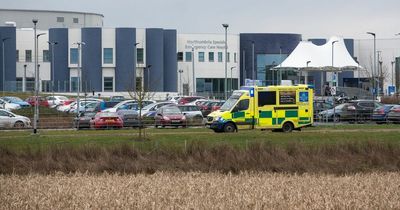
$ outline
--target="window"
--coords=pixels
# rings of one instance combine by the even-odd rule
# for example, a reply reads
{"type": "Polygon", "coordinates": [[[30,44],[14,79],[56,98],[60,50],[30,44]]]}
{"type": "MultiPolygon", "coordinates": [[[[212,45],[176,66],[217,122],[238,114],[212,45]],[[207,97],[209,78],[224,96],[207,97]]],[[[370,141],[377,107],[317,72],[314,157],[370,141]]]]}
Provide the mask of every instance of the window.
{"type": "Polygon", "coordinates": [[[57,17],[57,22],[64,22],[64,17],[57,17]]]}
{"type": "Polygon", "coordinates": [[[113,90],[113,77],[104,77],[104,81],[103,85],[105,93],[106,92],[112,92],[113,90]]]}
{"type": "Polygon", "coordinates": [[[185,52],[186,61],[185,59],[186,62],[191,62],[192,60],[192,52],[185,52]]]}
{"type": "Polygon", "coordinates": [[[248,109],[249,107],[249,99],[245,99],[240,101],[239,102],[237,105],[237,110],[239,111],[243,111],[248,109]]]}
{"type": "Polygon", "coordinates": [[[113,48],[104,48],[103,55],[103,63],[106,64],[112,64],[113,62],[113,48]]]}
{"type": "Polygon", "coordinates": [[[183,52],[178,52],[177,55],[177,60],[181,62],[183,61],[183,52]]]}
{"type": "Polygon", "coordinates": [[[21,91],[22,91],[23,78],[21,77],[17,77],[16,80],[16,91],[20,92],[21,91]]]}
{"type": "Polygon", "coordinates": [[[218,52],[218,62],[222,62],[223,60],[223,56],[222,52],[218,52]]]}
{"type": "Polygon", "coordinates": [[[43,62],[50,62],[50,55],[49,50],[43,50],[43,62]]]}
{"type": "Polygon", "coordinates": [[[26,77],[26,91],[34,91],[35,82],[35,78],[28,77],[27,79],[26,77]]]}
{"type": "Polygon", "coordinates": [[[72,92],[76,92],[78,88],[78,77],[71,77],[71,86],[70,91],[72,92]]]}
{"type": "Polygon", "coordinates": [[[32,50],[25,50],[25,62],[32,62],[32,50]]]}
{"type": "Polygon", "coordinates": [[[230,62],[230,54],[231,53],[227,52],[226,57],[226,62],[230,62]]]}
{"type": "Polygon", "coordinates": [[[78,49],[76,48],[70,48],[70,64],[77,64],[78,62],[78,49]]]}
{"type": "Polygon", "coordinates": [[[267,105],[276,105],[276,91],[268,91],[264,92],[259,92],[258,95],[258,106],[261,107],[267,105]]]}
{"type": "Polygon", "coordinates": [[[144,52],[143,48],[137,48],[137,63],[142,63],[140,64],[144,63],[144,52]]]}
{"type": "Polygon", "coordinates": [[[73,23],[79,23],[79,19],[77,18],[73,18],[73,23]]]}
{"type": "Polygon", "coordinates": [[[214,52],[209,52],[208,54],[209,58],[209,62],[214,62],[214,52]]]}
{"type": "Polygon", "coordinates": [[[237,63],[237,55],[238,54],[234,53],[234,63],[237,63]]]}
{"type": "Polygon", "coordinates": [[[199,62],[204,62],[205,60],[204,52],[199,52],[198,58],[199,62]]]}
{"type": "Polygon", "coordinates": [[[19,62],[19,50],[16,50],[16,62],[19,62]]]}

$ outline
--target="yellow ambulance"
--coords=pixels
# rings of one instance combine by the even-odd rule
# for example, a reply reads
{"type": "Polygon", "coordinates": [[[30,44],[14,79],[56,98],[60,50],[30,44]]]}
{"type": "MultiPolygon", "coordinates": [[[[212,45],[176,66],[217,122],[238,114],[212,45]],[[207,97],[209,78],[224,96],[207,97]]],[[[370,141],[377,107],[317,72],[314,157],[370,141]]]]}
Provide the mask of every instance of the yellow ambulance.
{"type": "Polygon", "coordinates": [[[213,112],[207,116],[207,125],[216,132],[234,132],[243,129],[266,129],[279,130],[285,132],[290,132],[293,130],[299,130],[303,127],[312,125],[313,121],[313,90],[306,85],[297,85],[295,86],[271,86],[261,87],[255,86],[247,87],[243,87],[239,90],[233,92],[231,96],[218,111],[213,112]]]}

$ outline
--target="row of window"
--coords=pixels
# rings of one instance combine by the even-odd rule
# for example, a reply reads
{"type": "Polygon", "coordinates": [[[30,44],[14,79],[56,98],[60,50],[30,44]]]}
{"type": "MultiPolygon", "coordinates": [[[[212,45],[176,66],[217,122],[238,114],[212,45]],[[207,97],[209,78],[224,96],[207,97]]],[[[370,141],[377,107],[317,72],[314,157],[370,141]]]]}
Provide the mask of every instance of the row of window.
{"type": "MultiPolygon", "coordinates": [[[[63,23],[64,21],[64,17],[57,17],[56,20],[58,22],[63,23]]],[[[77,23],[75,24],[79,23],[79,18],[72,18],[73,23],[77,23]]]]}
{"type": "MultiPolygon", "coordinates": [[[[50,62],[51,60],[51,56],[49,50],[43,50],[43,54],[42,61],[45,62],[50,62]]],[[[25,62],[32,62],[32,50],[25,50],[25,62]]],[[[16,62],[19,62],[20,61],[19,50],[16,50],[16,62]]]]}
{"type": "MultiPolygon", "coordinates": [[[[103,51],[103,63],[106,64],[113,64],[113,59],[114,55],[113,54],[113,48],[104,48],[103,51]]],[[[70,64],[77,64],[78,62],[78,48],[70,48],[70,64]]],[[[144,55],[143,48],[137,48],[137,63],[144,63],[144,55]]]]}
{"type": "MultiPolygon", "coordinates": [[[[177,54],[177,58],[179,62],[184,62],[182,61],[188,62],[192,62],[192,52],[178,52],[177,54]],[[184,60],[184,56],[185,54],[185,58],[184,60]]],[[[198,52],[198,62],[205,62],[205,52],[198,52]]],[[[215,62],[215,52],[208,52],[208,62],[215,62]]],[[[219,62],[223,62],[223,52],[217,52],[217,61],[219,62]]],[[[230,54],[231,53],[227,52],[226,59],[227,62],[230,62],[230,54]]],[[[234,52],[233,57],[234,63],[238,62],[237,61],[237,54],[235,53],[234,52]]]]}

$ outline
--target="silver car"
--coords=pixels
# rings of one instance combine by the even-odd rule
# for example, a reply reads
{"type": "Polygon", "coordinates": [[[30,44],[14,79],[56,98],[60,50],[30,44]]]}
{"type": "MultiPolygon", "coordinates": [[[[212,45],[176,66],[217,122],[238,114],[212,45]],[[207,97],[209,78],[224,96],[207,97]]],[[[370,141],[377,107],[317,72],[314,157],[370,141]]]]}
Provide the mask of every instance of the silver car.
{"type": "Polygon", "coordinates": [[[29,127],[31,126],[31,122],[29,118],[23,116],[17,115],[11,112],[4,109],[0,109],[0,128],[24,128],[29,127]]]}

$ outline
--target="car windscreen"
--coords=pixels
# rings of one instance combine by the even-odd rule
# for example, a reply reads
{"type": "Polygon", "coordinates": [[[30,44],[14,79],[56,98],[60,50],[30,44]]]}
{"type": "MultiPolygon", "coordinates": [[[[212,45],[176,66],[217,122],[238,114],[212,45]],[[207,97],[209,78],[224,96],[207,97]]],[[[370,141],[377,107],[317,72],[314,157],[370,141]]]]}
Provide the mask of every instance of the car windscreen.
{"type": "Polygon", "coordinates": [[[181,114],[181,113],[180,109],[174,106],[170,106],[172,107],[164,107],[163,110],[163,114],[181,114]]]}
{"type": "Polygon", "coordinates": [[[221,111],[228,111],[232,109],[236,104],[239,99],[242,95],[244,93],[238,92],[234,92],[234,93],[220,108],[221,111]]]}

